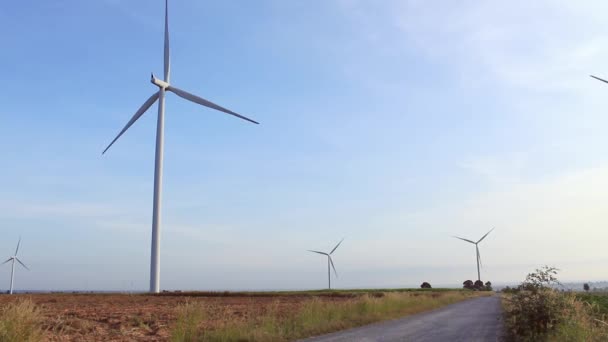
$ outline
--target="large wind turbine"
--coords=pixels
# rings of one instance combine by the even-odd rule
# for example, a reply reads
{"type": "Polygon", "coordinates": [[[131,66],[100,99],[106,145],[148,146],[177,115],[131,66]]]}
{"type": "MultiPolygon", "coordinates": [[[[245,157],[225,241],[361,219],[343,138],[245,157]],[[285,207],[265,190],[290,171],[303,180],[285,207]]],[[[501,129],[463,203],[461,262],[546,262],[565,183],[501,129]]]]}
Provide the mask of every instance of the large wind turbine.
{"type": "Polygon", "coordinates": [[[333,269],[336,276],[337,278],[337,272],[333,263],[333,261],[331,257],[332,253],[337,249],[344,239],[344,238],[331,250],[332,251],[328,253],[312,250],[307,250],[310,252],[316,253],[327,256],[328,270],[328,288],[331,289],[331,279],[330,264],[333,269]]]}
{"type": "Polygon", "coordinates": [[[481,280],[480,276],[480,272],[481,258],[479,250],[478,245],[482,240],[486,238],[486,237],[490,232],[494,230],[494,228],[493,228],[489,231],[476,242],[463,238],[456,236],[452,236],[455,238],[474,244],[476,249],[477,269],[478,276],[478,280],[481,280]]]}
{"type": "Polygon", "coordinates": [[[162,178],[163,164],[163,154],[165,99],[165,95],[167,91],[172,92],[180,97],[200,105],[220,111],[237,117],[244,120],[257,124],[257,122],[202,98],[175,87],[170,84],[170,64],[169,41],[168,14],[168,0],[165,0],[165,19],[164,42],[164,80],[160,80],[152,74],[150,82],[158,87],[158,91],[148,98],[104,151],[102,154],[106,152],[114,143],[124,133],[158,100],[158,109],[156,141],[154,185],[152,229],[151,258],[150,271],[150,292],[158,293],[160,285],[160,233],[161,211],[162,178]]]}
{"type": "Polygon", "coordinates": [[[25,269],[29,270],[29,269],[17,256],[20,244],[20,242],[21,238],[19,238],[17,246],[15,252],[14,256],[11,257],[1,264],[5,264],[9,262],[12,262],[11,267],[11,274],[10,289],[8,293],[13,294],[14,277],[15,267],[15,261],[22,265],[25,269]]]}

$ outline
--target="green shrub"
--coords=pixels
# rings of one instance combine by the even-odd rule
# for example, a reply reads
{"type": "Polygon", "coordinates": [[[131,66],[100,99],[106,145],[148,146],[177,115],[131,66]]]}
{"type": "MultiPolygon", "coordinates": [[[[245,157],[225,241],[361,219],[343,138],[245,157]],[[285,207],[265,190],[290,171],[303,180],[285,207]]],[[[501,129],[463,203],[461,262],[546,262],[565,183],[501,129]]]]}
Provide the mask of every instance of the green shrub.
{"type": "Polygon", "coordinates": [[[555,276],[558,270],[552,267],[545,266],[535,272],[528,274],[525,281],[519,286],[520,291],[514,294],[510,299],[507,312],[507,318],[506,322],[511,334],[519,339],[524,339],[537,340],[543,337],[559,323],[564,320],[566,311],[568,307],[566,297],[551,287],[558,282],[555,276]]]}

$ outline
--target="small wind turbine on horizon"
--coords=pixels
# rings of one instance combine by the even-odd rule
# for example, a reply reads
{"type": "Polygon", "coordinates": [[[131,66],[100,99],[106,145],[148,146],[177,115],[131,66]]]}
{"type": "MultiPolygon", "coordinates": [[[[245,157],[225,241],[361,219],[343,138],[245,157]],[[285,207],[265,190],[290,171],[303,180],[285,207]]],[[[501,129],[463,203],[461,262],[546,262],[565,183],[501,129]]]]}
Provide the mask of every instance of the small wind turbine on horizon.
{"type": "Polygon", "coordinates": [[[10,287],[9,294],[13,294],[14,279],[15,267],[15,261],[22,265],[25,269],[29,270],[29,269],[17,256],[20,245],[21,238],[19,238],[17,246],[15,252],[14,256],[11,257],[4,262],[3,261],[2,265],[12,261],[11,268],[11,274],[10,287]]]}
{"type": "Polygon", "coordinates": [[[164,134],[165,95],[167,91],[171,92],[182,98],[200,105],[226,113],[258,125],[258,122],[241,115],[207,100],[180,89],[170,84],[170,59],[169,38],[168,15],[168,0],[165,0],[164,54],[164,80],[160,80],[151,74],[151,83],[158,87],[158,91],[149,97],[102,153],[103,154],[149,109],[157,100],[159,101],[157,122],[155,160],[153,207],[151,252],[150,275],[150,292],[158,293],[160,289],[160,243],[161,209],[162,180],[163,164],[164,134]]]}
{"type": "Polygon", "coordinates": [[[475,245],[476,251],[477,266],[478,280],[481,280],[480,273],[481,258],[478,245],[480,242],[486,238],[490,232],[494,230],[494,228],[493,228],[489,231],[476,242],[473,241],[468,239],[462,238],[457,236],[453,236],[453,237],[475,245]]]}
{"type": "Polygon", "coordinates": [[[333,263],[331,256],[335,250],[339,247],[339,245],[343,242],[344,238],[328,253],[322,252],[321,251],[309,250],[307,251],[327,256],[327,260],[328,266],[327,264],[328,270],[328,287],[331,291],[331,278],[330,265],[332,269],[333,268],[336,278],[338,276],[337,272],[333,263]]]}

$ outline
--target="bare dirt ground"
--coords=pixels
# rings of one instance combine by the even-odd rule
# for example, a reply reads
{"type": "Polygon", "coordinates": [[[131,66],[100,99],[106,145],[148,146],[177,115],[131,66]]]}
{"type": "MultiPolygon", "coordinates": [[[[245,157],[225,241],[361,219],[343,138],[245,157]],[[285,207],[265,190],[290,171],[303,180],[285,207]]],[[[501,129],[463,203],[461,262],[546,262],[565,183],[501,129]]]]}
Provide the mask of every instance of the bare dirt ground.
{"type": "MultiPolygon", "coordinates": [[[[184,294],[145,295],[141,294],[38,294],[0,295],[0,306],[21,299],[30,298],[40,309],[44,317],[45,341],[165,341],[169,339],[171,326],[175,319],[177,305],[189,302],[195,302],[212,307],[213,316],[205,318],[205,324],[210,328],[221,325],[225,322],[239,320],[263,312],[272,306],[280,312],[288,312],[297,309],[305,301],[310,299],[311,295],[235,295],[223,296],[217,294],[209,296],[198,294],[194,295],[184,294]]],[[[351,295],[317,296],[324,301],[342,301],[352,297],[351,295]]]]}

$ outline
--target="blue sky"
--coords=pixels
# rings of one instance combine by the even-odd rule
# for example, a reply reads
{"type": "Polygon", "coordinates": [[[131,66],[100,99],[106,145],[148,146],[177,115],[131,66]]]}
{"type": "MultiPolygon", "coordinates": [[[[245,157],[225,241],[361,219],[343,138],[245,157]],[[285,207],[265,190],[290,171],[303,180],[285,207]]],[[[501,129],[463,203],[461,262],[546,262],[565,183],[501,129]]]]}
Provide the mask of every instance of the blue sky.
{"type": "MultiPolygon", "coordinates": [[[[172,83],[261,122],[259,127],[194,105],[169,94],[167,102],[161,274],[162,289],[245,289],[322,288],[326,282],[324,259],[305,249],[329,249],[343,237],[347,238],[334,257],[340,276],[334,283],[339,287],[380,286],[416,286],[424,280],[436,284],[456,284],[475,276],[474,248],[449,236],[460,235],[473,239],[496,227],[481,247],[484,279],[499,283],[519,280],[536,267],[547,263],[561,268],[563,280],[607,280],[605,214],[608,208],[607,105],[608,86],[587,77],[591,73],[608,78],[608,30],[602,17],[608,6],[601,1],[571,2],[429,1],[183,1],[170,3],[172,83]]],[[[38,289],[147,289],[148,281],[156,107],[141,118],[103,157],[101,152],[155,88],[149,81],[149,73],[162,74],[163,1],[121,0],[87,1],[66,0],[49,2],[8,2],[0,12],[3,76],[0,85],[0,151],[3,161],[0,171],[0,255],[10,256],[20,234],[23,238],[22,259],[33,270],[17,272],[16,288],[38,289]]],[[[0,281],[8,285],[10,269],[5,266],[0,281]]]]}

